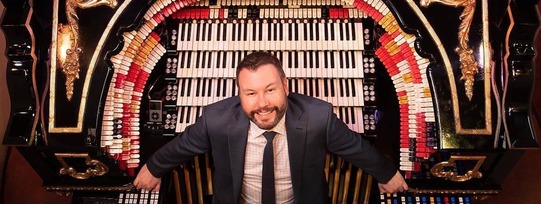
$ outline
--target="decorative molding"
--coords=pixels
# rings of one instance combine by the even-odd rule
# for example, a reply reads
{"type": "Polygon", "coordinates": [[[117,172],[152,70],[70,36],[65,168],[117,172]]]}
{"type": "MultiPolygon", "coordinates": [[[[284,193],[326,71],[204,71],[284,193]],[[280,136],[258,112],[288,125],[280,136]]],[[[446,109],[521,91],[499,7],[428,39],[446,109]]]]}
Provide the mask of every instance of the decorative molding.
{"type": "Polygon", "coordinates": [[[453,155],[448,161],[444,161],[439,163],[435,165],[431,168],[431,174],[437,177],[444,178],[457,182],[461,182],[470,180],[473,178],[481,178],[483,175],[479,170],[482,164],[486,158],[486,156],[459,156],[453,155]],[[456,161],[461,160],[465,161],[468,160],[478,161],[473,169],[469,170],[463,175],[457,174],[456,169],[456,161]]]}
{"type": "Polygon", "coordinates": [[[92,177],[101,176],[105,175],[110,170],[107,166],[98,160],[93,159],[86,153],[54,153],[60,163],[64,166],[58,171],[62,175],[68,175],[74,178],[79,179],[88,179],[92,177]],[[89,167],[83,172],[77,172],[77,170],[68,164],[63,158],[85,158],[85,164],[89,167]]]}
{"type": "Polygon", "coordinates": [[[468,44],[469,42],[469,37],[470,29],[473,18],[475,11],[476,4],[476,0],[421,0],[420,3],[421,6],[426,8],[433,3],[439,3],[457,8],[458,7],[462,7],[464,8],[459,18],[461,21],[458,32],[458,39],[459,45],[455,48],[455,52],[459,55],[460,61],[460,68],[462,71],[462,75],[460,80],[465,81],[465,89],[467,97],[471,102],[473,95],[473,86],[475,81],[474,77],[479,71],[477,67],[478,65],[473,55],[473,51],[468,44]]]}

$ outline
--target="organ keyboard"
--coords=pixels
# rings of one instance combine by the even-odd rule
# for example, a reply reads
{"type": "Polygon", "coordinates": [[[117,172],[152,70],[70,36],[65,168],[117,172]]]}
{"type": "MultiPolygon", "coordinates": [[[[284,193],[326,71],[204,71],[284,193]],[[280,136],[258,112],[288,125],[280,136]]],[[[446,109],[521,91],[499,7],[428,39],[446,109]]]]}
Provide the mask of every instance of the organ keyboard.
{"type": "MultiPolygon", "coordinates": [[[[446,203],[446,194],[457,194],[465,203],[469,194],[496,194],[503,179],[497,176],[506,174],[513,162],[506,159],[517,153],[512,147],[534,147],[538,144],[531,139],[538,127],[530,113],[530,95],[516,90],[531,90],[533,45],[532,38],[539,24],[513,16],[515,11],[536,19],[532,11],[535,4],[518,0],[501,2],[482,0],[461,4],[457,1],[315,0],[225,0],[81,1],[89,4],[78,4],[71,0],[33,3],[40,8],[53,8],[53,21],[42,10],[31,13],[31,4],[3,0],[7,5],[7,20],[2,23],[7,36],[11,36],[8,48],[10,67],[7,72],[12,107],[5,144],[27,146],[27,156],[44,168],[40,170],[48,190],[81,191],[129,191],[126,186],[153,151],[172,137],[181,135],[185,128],[196,121],[206,105],[237,94],[234,69],[243,57],[254,51],[267,51],[280,58],[288,79],[289,91],[308,95],[333,103],[333,112],[353,130],[373,141],[394,160],[411,185],[413,197],[378,195],[352,198],[348,191],[334,192],[329,198],[346,201],[377,200],[387,203],[433,201],[446,203]],[[457,14],[456,7],[476,8],[459,10],[473,16],[469,23],[457,14]],[[30,20],[18,23],[19,15],[26,15],[30,20]],[[87,182],[76,180],[77,174],[89,178],[87,182]],[[491,30],[487,22],[502,22],[491,30]],[[470,27],[478,32],[463,36],[470,27]],[[77,171],[59,175],[71,167],[77,171]],[[529,30],[522,35],[515,34],[520,30],[529,30]],[[25,92],[20,92],[19,87],[27,87],[25,92]]],[[[353,172],[358,172],[359,185],[354,190],[364,189],[370,191],[371,181],[361,171],[351,170],[349,164],[329,155],[327,173],[335,173],[327,178],[335,187],[351,182],[353,172]]],[[[193,178],[191,163],[183,164],[184,180],[193,178]]],[[[205,156],[205,175],[212,178],[212,162],[205,156]]],[[[118,200],[136,200],[125,196],[118,200]]],[[[151,196],[141,198],[150,202],[151,196]]]]}
{"type": "MultiPolygon", "coordinates": [[[[364,73],[368,71],[374,74],[375,70],[364,70],[364,68],[373,68],[373,58],[367,58],[363,59],[361,50],[320,51],[315,50],[307,51],[285,51],[272,51],[282,62],[285,74],[293,78],[297,78],[317,76],[323,78],[362,78],[364,73]]],[[[178,58],[172,61],[178,67],[170,67],[175,70],[177,77],[197,76],[218,77],[225,77],[234,78],[236,66],[244,56],[248,54],[248,51],[180,51],[178,58]]],[[[250,46],[244,47],[249,48],[250,46]]]]}
{"type": "Polygon", "coordinates": [[[159,193],[157,192],[153,192],[145,190],[141,190],[140,192],[134,193],[125,193],[119,194],[118,201],[119,204],[158,204],[159,202],[159,193]]]}
{"type": "MultiPolygon", "coordinates": [[[[363,79],[356,79],[346,78],[342,79],[332,78],[322,79],[306,78],[288,79],[290,92],[308,95],[327,101],[331,102],[337,106],[348,106],[348,104],[358,104],[363,107],[365,101],[375,101],[374,95],[375,90],[374,85],[369,85],[363,86],[363,79]]],[[[220,78],[183,78],[178,80],[178,87],[183,87],[178,90],[171,91],[171,94],[177,95],[177,105],[200,106],[204,106],[208,104],[216,102],[225,98],[237,95],[238,93],[235,79],[231,78],[226,79],[220,78]]]]}

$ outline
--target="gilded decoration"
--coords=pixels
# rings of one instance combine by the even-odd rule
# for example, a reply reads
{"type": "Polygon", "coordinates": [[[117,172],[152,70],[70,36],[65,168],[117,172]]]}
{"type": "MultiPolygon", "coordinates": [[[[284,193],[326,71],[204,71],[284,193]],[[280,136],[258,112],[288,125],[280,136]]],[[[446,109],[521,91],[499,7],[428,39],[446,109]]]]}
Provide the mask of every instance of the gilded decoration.
{"type": "Polygon", "coordinates": [[[437,177],[448,179],[452,181],[459,182],[467,181],[473,178],[481,178],[483,175],[479,170],[484,161],[486,157],[484,156],[459,156],[453,155],[448,161],[444,161],[439,163],[435,165],[431,168],[431,174],[437,177]],[[477,161],[475,166],[471,170],[467,170],[465,174],[461,175],[457,173],[457,166],[456,161],[477,161]]]}
{"type": "Polygon", "coordinates": [[[459,45],[455,48],[455,52],[459,55],[460,63],[460,67],[462,74],[460,80],[464,81],[465,89],[467,97],[471,101],[473,94],[474,77],[479,71],[477,67],[478,65],[473,54],[473,50],[468,46],[469,38],[469,34],[470,28],[475,10],[476,0],[421,0],[420,3],[421,6],[426,8],[432,3],[439,3],[450,6],[457,7],[463,7],[464,9],[459,17],[461,21],[459,28],[458,35],[459,45]]]}
{"type": "Polygon", "coordinates": [[[68,24],[59,24],[58,31],[58,42],[57,50],[59,68],[62,70],[66,78],[65,87],[66,85],[66,96],[69,101],[71,101],[73,94],[75,80],[79,78],[80,64],[79,60],[80,56],[83,52],[80,41],[81,35],[79,29],[79,18],[77,14],[77,8],[84,9],[96,7],[104,5],[113,8],[117,5],[117,0],[66,0],[65,4],[66,12],[66,16],[68,20],[68,24]]]}
{"type": "Polygon", "coordinates": [[[100,160],[92,159],[87,153],[54,153],[60,163],[62,164],[62,168],[60,168],[59,173],[62,175],[68,175],[74,178],[79,179],[88,179],[92,177],[98,176],[102,176],[107,173],[108,173],[109,169],[106,165],[99,161],[100,160]],[[65,161],[65,158],[85,158],[85,164],[89,167],[83,172],[77,172],[77,170],[65,161]]]}

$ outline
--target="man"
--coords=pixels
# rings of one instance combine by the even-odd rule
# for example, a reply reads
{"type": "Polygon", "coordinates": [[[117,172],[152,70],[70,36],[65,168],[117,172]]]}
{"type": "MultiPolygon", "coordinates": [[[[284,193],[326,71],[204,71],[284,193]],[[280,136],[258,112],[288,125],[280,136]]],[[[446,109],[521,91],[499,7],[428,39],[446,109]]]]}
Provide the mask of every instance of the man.
{"type": "Polygon", "coordinates": [[[156,152],[142,168],[134,182],[135,187],[155,191],[159,190],[161,177],[182,162],[190,160],[196,155],[207,152],[211,150],[216,171],[214,175],[215,192],[212,203],[262,203],[262,198],[269,194],[264,190],[270,188],[262,182],[264,150],[267,140],[263,132],[270,131],[277,133],[272,141],[274,149],[274,182],[272,202],[281,203],[325,203],[327,199],[324,171],[325,153],[329,150],[368,172],[378,181],[380,191],[392,193],[407,190],[408,186],[396,168],[374,149],[370,144],[348,128],[332,111],[332,104],[306,96],[289,93],[286,76],[278,59],[266,52],[256,52],[247,56],[237,67],[237,85],[239,89],[239,95],[207,106],[204,112],[197,122],[186,129],[182,135],[174,139],[156,152]]]}

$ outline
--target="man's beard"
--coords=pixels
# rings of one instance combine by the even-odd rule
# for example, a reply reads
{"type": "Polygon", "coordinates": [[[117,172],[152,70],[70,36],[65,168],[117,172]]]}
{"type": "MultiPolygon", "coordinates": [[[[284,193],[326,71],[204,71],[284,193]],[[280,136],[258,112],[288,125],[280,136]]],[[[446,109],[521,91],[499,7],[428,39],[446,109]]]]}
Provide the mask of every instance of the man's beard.
{"type": "Polygon", "coordinates": [[[247,115],[248,118],[260,128],[265,130],[269,130],[275,127],[280,121],[285,114],[287,107],[287,103],[283,103],[281,107],[275,106],[262,108],[252,111],[248,114],[247,115]],[[276,113],[276,115],[273,121],[269,124],[265,124],[261,123],[256,120],[255,115],[259,112],[266,112],[273,111],[273,109],[276,113]]]}

